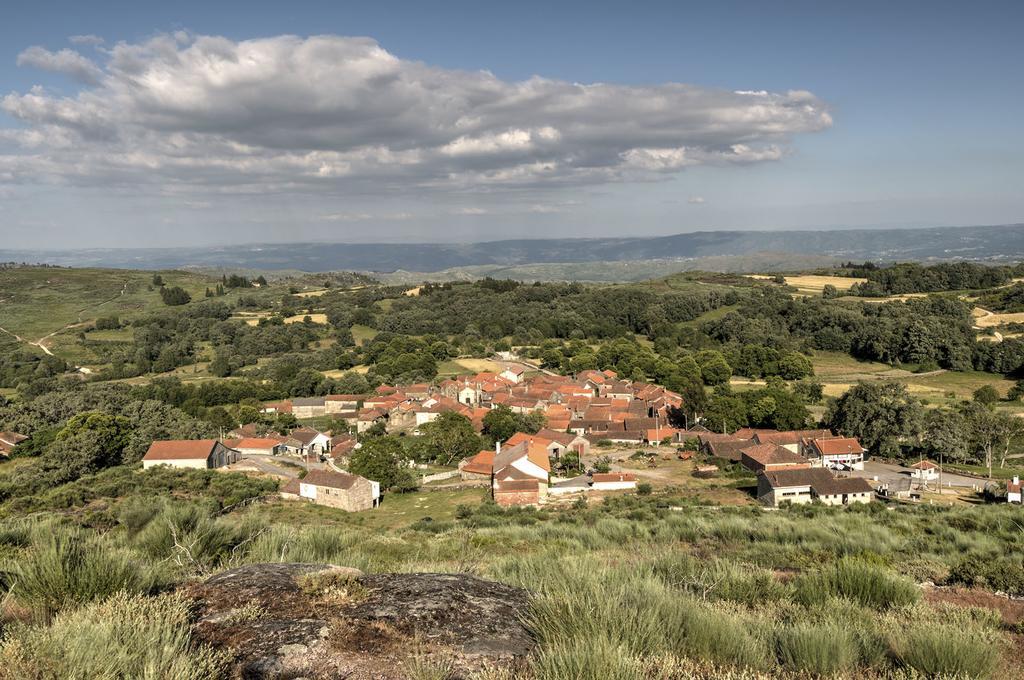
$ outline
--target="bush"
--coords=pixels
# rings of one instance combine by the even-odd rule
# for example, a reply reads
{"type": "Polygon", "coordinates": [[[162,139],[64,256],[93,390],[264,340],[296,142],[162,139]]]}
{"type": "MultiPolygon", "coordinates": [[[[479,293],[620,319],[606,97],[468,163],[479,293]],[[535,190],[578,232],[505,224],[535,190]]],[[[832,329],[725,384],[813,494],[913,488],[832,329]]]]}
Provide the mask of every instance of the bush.
{"type": "Polygon", "coordinates": [[[768,651],[763,641],[754,635],[744,620],[743,615],[717,607],[709,607],[687,597],[664,601],[659,618],[667,650],[675,655],[706,660],[723,664],[760,669],[767,667],[770,662],[768,651]]]}
{"type": "Polygon", "coordinates": [[[755,607],[766,602],[784,599],[788,590],[768,571],[754,566],[737,564],[731,561],[717,560],[705,561],[694,558],[684,553],[674,553],[661,558],[650,564],[652,571],[668,585],[683,590],[701,598],[733,601],[755,607]]]}
{"type": "Polygon", "coordinates": [[[226,676],[226,655],[195,644],[190,638],[189,606],[184,600],[174,596],[147,597],[119,593],[105,602],[92,604],[80,610],[59,615],[48,627],[19,626],[9,632],[0,650],[0,659],[5,677],[16,678],[170,678],[188,680],[201,680],[226,676]]]}
{"type": "Polygon", "coordinates": [[[1015,558],[986,558],[976,554],[972,554],[960,560],[951,570],[947,581],[971,587],[976,586],[983,587],[1017,596],[1024,595],[1024,566],[1015,558]]]}
{"type": "Polygon", "coordinates": [[[879,609],[903,606],[915,603],[921,598],[920,591],[913,582],[882,567],[851,558],[845,558],[820,571],[803,576],[796,582],[796,600],[804,605],[819,604],[831,596],[841,597],[853,600],[863,605],[879,609]]]}
{"type": "Polygon", "coordinates": [[[1000,660],[1001,645],[998,637],[977,627],[941,624],[930,621],[925,621],[903,628],[894,635],[892,649],[894,657],[903,665],[927,677],[959,677],[984,678],[992,675],[1000,660]]]}
{"type": "Polygon", "coordinates": [[[652,494],[653,488],[651,484],[646,482],[638,483],[636,489],[638,495],[644,496],[648,496],[652,494]]]}
{"type": "Polygon", "coordinates": [[[850,670],[857,660],[858,656],[857,643],[846,629],[831,624],[801,623],[783,628],[777,634],[777,646],[779,662],[785,667],[795,671],[809,673],[819,676],[829,676],[850,670]]]}
{"type": "Polygon", "coordinates": [[[595,639],[585,639],[577,638],[556,642],[542,647],[532,660],[531,669],[536,680],[607,680],[613,678],[617,680],[643,680],[644,676],[638,663],[613,641],[603,635],[595,639]]]}
{"type": "Polygon", "coordinates": [[[11,565],[9,569],[13,583],[12,594],[16,601],[46,620],[58,612],[109,596],[119,591],[139,593],[149,592],[155,585],[154,580],[145,567],[123,551],[88,543],[79,531],[58,529],[43,535],[26,556],[11,565]]]}

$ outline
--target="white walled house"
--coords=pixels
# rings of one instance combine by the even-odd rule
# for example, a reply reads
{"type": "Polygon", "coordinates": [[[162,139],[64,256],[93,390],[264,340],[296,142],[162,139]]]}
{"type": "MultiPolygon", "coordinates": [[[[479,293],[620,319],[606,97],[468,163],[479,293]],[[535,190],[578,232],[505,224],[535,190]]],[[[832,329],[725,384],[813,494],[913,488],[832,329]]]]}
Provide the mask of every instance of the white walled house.
{"type": "Polygon", "coordinates": [[[856,438],[839,437],[811,438],[803,448],[802,455],[811,460],[814,466],[832,469],[841,469],[864,470],[864,449],[856,438]]]}
{"type": "Polygon", "coordinates": [[[627,490],[635,489],[637,485],[636,476],[632,473],[624,472],[596,473],[592,474],[592,483],[591,488],[596,491],[627,490]]]}
{"type": "Polygon", "coordinates": [[[787,501],[794,504],[802,504],[818,501],[826,505],[843,505],[872,502],[874,491],[865,479],[853,477],[845,478],[837,478],[829,470],[822,468],[808,468],[806,469],[772,470],[761,472],[758,476],[758,499],[766,505],[775,506],[787,501]]]}
{"type": "Polygon", "coordinates": [[[516,384],[522,382],[525,372],[524,368],[518,367],[507,367],[498,375],[502,378],[516,384]]]}
{"type": "Polygon", "coordinates": [[[938,479],[940,470],[939,466],[931,461],[923,460],[911,466],[912,470],[911,477],[924,481],[932,481],[938,479]]]}
{"type": "Polygon", "coordinates": [[[1014,476],[1012,480],[1007,485],[1007,503],[1013,503],[1022,504],[1022,485],[1019,476],[1014,476]]]}
{"type": "Polygon", "coordinates": [[[209,439],[205,440],[176,440],[154,441],[143,458],[143,468],[148,469],[162,465],[179,468],[202,469],[209,469],[221,467],[237,461],[239,456],[238,452],[225,446],[217,440],[209,439]]]}

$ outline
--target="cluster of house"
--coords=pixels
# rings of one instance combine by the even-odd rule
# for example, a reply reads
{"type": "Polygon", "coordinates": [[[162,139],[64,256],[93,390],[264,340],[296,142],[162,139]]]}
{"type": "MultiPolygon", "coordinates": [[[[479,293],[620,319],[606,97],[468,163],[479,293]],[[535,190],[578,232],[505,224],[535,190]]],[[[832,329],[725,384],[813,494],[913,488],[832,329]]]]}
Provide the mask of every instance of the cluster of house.
{"type": "MultiPolygon", "coordinates": [[[[244,455],[280,453],[287,449],[293,452],[302,452],[310,446],[329,446],[332,439],[318,432],[322,440],[301,432],[298,438],[266,437],[261,438],[249,437],[221,440],[210,439],[198,440],[164,440],[152,442],[142,460],[144,469],[160,466],[194,469],[214,469],[235,463],[244,455]]],[[[289,480],[281,490],[281,495],[286,498],[296,498],[349,511],[360,511],[376,507],[381,500],[380,483],[335,469],[316,469],[308,472],[303,478],[289,480]]],[[[355,439],[344,439],[346,445],[355,439]]]]}
{"type": "Polygon", "coordinates": [[[28,440],[27,436],[17,433],[8,431],[0,432],[0,456],[5,457],[9,457],[17,445],[22,442],[28,440]]]}
{"type": "Polygon", "coordinates": [[[520,414],[543,413],[551,430],[574,432],[592,442],[604,440],[628,444],[657,444],[667,439],[680,441],[681,431],[668,425],[668,410],[683,404],[680,395],[655,384],[620,379],[614,371],[583,371],[573,377],[538,372],[529,376],[521,366],[513,365],[498,372],[486,372],[446,380],[437,385],[419,384],[380,387],[371,395],[336,395],[288,400],[264,404],[263,413],[289,413],[300,419],[327,416],[344,421],[361,433],[381,422],[389,432],[402,431],[411,432],[445,412],[456,412],[469,418],[479,432],[483,429],[483,417],[491,410],[503,405],[520,414]]]}
{"type": "Polygon", "coordinates": [[[827,430],[780,431],[745,428],[731,434],[701,433],[698,437],[702,450],[709,455],[742,464],[757,474],[758,484],[757,496],[762,503],[773,506],[786,502],[798,504],[816,500],[828,505],[841,505],[871,502],[875,492],[866,479],[858,477],[838,477],[836,471],[863,470],[865,452],[857,439],[838,436],[827,430]]]}
{"type": "Polygon", "coordinates": [[[543,504],[550,495],[579,492],[624,490],[636,488],[636,477],[629,472],[598,473],[552,484],[551,463],[556,462],[568,451],[583,455],[589,454],[590,442],[586,436],[573,432],[561,432],[551,429],[543,429],[534,434],[516,433],[505,442],[496,444],[495,450],[484,450],[460,462],[459,469],[462,480],[469,482],[477,481],[488,486],[496,503],[503,506],[543,504]]]}
{"type": "Polygon", "coordinates": [[[303,426],[293,429],[286,436],[267,430],[264,426],[253,423],[235,429],[230,432],[231,439],[224,439],[224,444],[247,455],[260,455],[293,454],[298,456],[315,458],[331,455],[337,462],[347,457],[358,446],[357,437],[347,432],[336,433],[322,432],[313,427],[303,426]]]}

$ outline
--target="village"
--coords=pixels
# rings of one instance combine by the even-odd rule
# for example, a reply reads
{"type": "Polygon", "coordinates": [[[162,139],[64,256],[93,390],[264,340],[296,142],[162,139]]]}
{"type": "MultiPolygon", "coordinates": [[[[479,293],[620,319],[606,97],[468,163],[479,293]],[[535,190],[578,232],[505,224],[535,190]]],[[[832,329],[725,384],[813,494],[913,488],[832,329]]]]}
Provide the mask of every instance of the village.
{"type": "MultiPolygon", "coordinates": [[[[283,435],[264,422],[243,425],[216,439],[153,442],[143,459],[144,469],[159,466],[218,469],[281,476],[280,498],[312,503],[355,513],[378,508],[388,491],[379,481],[349,472],[350,458],[368,437],[385,433],[408,437],[421,437],[423,428],[446,412],[467,418],[477,435],[484,431],[484,418],[496,409],[532,417],[544,425],[531,432],[520,431],[443,469],[406,462],[424,489],[483,489],[498,506],[559,507],[580,498],[602,498],[608,494],[651,493],[654,488],[686,488],[689,483],[719,483],[718,490],[746,488],[734,497],[767,507],[811,503],[839,506],[877,501],[918,502],[931,494],[982,493],[986,483],[981,479],[957,473],[943,474],[939,464],[924,459],[908,467],[871,459],[858,440],[823,429],[785,431],[745,428],[730,433],[714,432],[699,422],[678,428],[682,396],[655,384],[619,378],[614,371],[586,370],[570,378],[516,361],[504,361],[501,369],[445,379],[434,384],[382,385],[370,394],[309,397],[264,403],[264,418],[287,417],[296,424],[283,435]],[[337,426],[320,431],[312,423],[330,421],[337,426]]],[[[1004,502],[1021,503],[1021,483],[1018,477],[1007,482],[1004,502]]],[[[13,446],[19,436],[2,432],[0,446],[13,446]]]]}

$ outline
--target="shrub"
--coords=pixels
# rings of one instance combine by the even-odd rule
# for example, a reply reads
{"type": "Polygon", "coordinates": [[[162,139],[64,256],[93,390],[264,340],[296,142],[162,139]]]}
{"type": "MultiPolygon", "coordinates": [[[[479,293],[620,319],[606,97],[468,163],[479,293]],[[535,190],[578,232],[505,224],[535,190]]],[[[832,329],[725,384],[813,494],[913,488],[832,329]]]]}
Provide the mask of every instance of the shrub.
{"type": "Polygon", "coordinates": [[[683,553],[673,553],[659,559],[650,564],[653,573],[669,585],[701,598],[733,601],[754,606],[786,597],[787,588],[773,577],[772,573],[760,568],[722,560],[702,561],[683,553]]]}
{"type": "Polygon", "coordinates": [[[57,616],[51,625],[43,627],[19,626],[10,631],[0,650],[0,661],[5,677],[18,678],[171,678],[186,680],[202,680],[226,676],[226,656],[194,643],[190,638],[188,603],[176,596],[167,595],[154,598],[119,593],[108,600],[57,616]]]}
{"type": "Polygon", "coordinates": [[[777,635],[777,647],[779,662],[784,666],[795,671],[809,673],[820,676],[829,676],[849,670],[856,662],[858,657],[858,648],[856,642],[847,630],[835,625],[824,625],[808,623],[800,623],[780,629],[777,635]]]}
{"type": "Polygon", "coordinates": [[[602,635],[594,639],[573,638],[559,641],[542,646],[532,659],[531,669],[536,680],[607,680],[611,678],[618,680],[643,680],[640,665],[610,638],[602,635]]]}
{"type": "Polygon", "coordinates": [[[980,586],[1007,593],[1017,596],[1024,595],[1024,566],[1017,559],[1003,557],[994,559],[986,558],[976,554],[971,554],[961,560],[951,569],[948,580],[953,583],[957,583],[969,586],[980,586]]]}
{"type": "Polygon", "coordinates": [[[885,568],[852,558],[844,558],[820,571],[799,578],[796,585],[796,600],[805,605],[821,603],[831,596],[844,597],[877,609],[882,609],[907,605],[917,602],[921,596],[920,591],[912,581],[896,574],[885,568]]]}
{"type": "Polygon", "coordinates": [[[763,641],[754,635],[742,615],[719,606],[709,606],[687,597],[682,597],[663,601],[658,617],[665,646],[671,654],[743,667],[766,668],[770,661],[768,651],[763,641]]]}
{"type": "Polygon", "coordinates": [[[960,677],[983,678],[991,676],[999,662],[1001,647],[998,637],[977,627],[941,624],[926,620],[903,628],[893,636],[892,651],[896,660],[905,666],[927,677],[960,677]]]}
{"type": "Polygon", "coordinates": [[[21,604],[45,619],[63,610],[106,597],[118,591],[141,593],[151,591],[155,585],[153,577],[146,568],[123,551],[88,543],[80,532],[63,529],[50,532],[34,545],[29,553],[9,567],[13,584],[12,595],[21,604]]]}
{"type": "Polygon", "coordinates": [[[651,495],[653,491],[653,488],[651,484],[646,482],[642,482],[637,485],[636,489],[638,495],[645,496],[651,495]]]}

